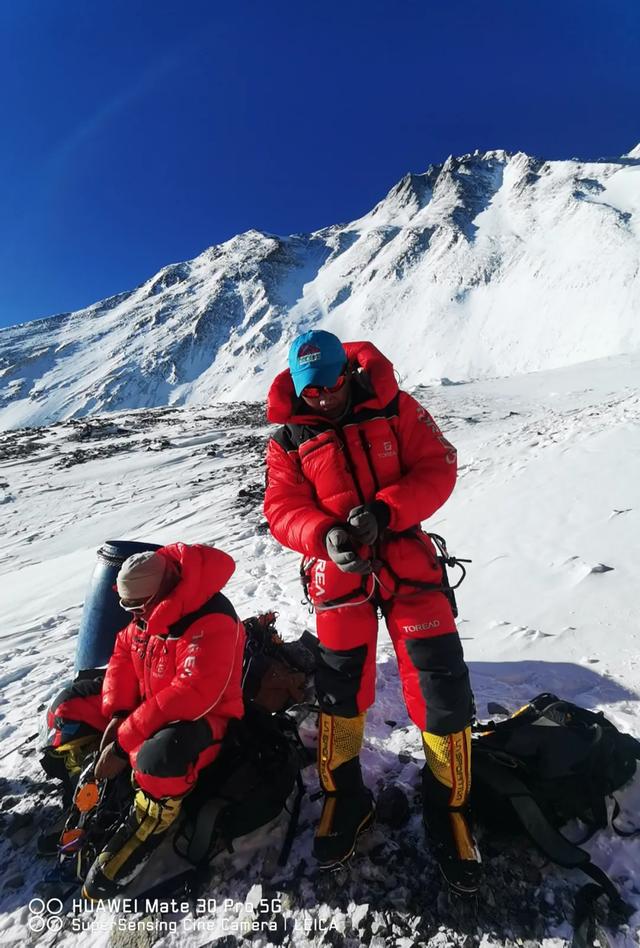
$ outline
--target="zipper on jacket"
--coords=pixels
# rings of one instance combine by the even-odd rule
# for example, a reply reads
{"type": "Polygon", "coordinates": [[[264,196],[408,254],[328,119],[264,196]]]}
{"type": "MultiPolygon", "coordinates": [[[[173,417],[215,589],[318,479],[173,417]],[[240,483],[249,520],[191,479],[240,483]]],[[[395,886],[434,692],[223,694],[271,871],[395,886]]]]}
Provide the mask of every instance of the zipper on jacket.
{"type": "MultiPolygon", "coordinates": [[[[343,433],[343,429],[326,417],[318,415],[311,415],[306,421],[307,425],[311,421],[316,420],[328,425],[331,430],[333,430],[338,440],[339,446],[343,451],[349,472],[362,506],[366,503],[362,489],[356,474],[356,470],[349,452],[347,443],[343,433]]],[[[308,455],[300,456],[300,460],[308,455]]],[[[350,424],[357,424],[357,422],[350,422],[350,424]]],[[[309,453],[317,449],[313,448],[309,453]]],[[[297,452],[300,454],[300,447],[297,452]]]]}
{"type": "Polygon", "coordinates": [[[347,442],[342,429],[340,431],[336,426],[334,429],[342,447],[347,465],[362,505],[366,503],[362,489],[358,479],[355,467],[349,451],[347,442]]]}
{"type": "Polygon", "coordinates": [[[362,445],[364,454],[372,477],[376,494],[380,490],[380,486],[377,475],[372,462],[369,449],[370,446],[362,430],[358,428],[359,437],[362,445]]]}

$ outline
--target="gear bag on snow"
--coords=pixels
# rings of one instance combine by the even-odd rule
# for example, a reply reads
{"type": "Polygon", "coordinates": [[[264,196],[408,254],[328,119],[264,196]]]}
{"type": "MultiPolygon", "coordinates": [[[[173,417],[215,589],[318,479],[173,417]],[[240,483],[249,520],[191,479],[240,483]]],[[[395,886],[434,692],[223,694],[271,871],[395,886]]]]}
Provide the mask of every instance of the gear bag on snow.
{"type": "Polygon", "coordinates": [[[243,719],[230,721],[217,759],[200,773],[196,788],[184,799],[185,818],[174,842],[177,852],[196,866],[205,865],[221,851],[233,852],[233,841],[250,833],[269,823],[291,804],[289,828],[280,856],[280,863],[285,864],[295,834],[304,788],[300,771],[311,760],[299,737],[295,720],[287,711],[307,701],[311,677],[315,663],[316,638],[310,633],[304,633],[297,642],[285,643],[278,634],[275,625],[276,613],[270,612],[244,620],[246,636],[242,683],[245,711],[243,719]]]}
{"type": "Polygon", "coordinates": [[[196,866],[205,865],[222,851],[233,852],[233,842],[269,823],[286,810],[292,797],[288,832],[280,856],[280,865],[286,862],[295,831],[304,789],[300,771],[309,762],[306,750],[299,739],[295,722],[287,714],[271,714],[256,707],[249,707],[243,719],[235,719],[230,722],[219,754],[215,761],[201,772],[195,788],[184,800],[184,820],[174,840],[175,851],[196,866]]]}
{"type": "Polygon", "coordinates": [[[242,687],[245,706],[255,705],[269,712],[280,712],[295,705],[309,702],[311,679],[316,659],[317,639],[311,632],[304,632],[296,642],[284,642],[278,634],[275,623],[278,614],[269,612],[243,620],[246,636],[243,662],[242,687]]]}
{"type": "MultiPolygon", "coordinates": [[[[559,828],[572,819],[579,819],[587,827],[582,844],[599,829],[608,826],[607,798],[634,776],[640,755],[640,742],[629,735],[621,733],[600,712],[594,713],[544,692],[504,721],[475,725],[472,746],[472,804],[476,817],[487,825],[510,829],[523,828],[531,839],[550,860],[566,868],[580,868],[598,884],[585,886],[576,900],[576,928],[586,920],[597,898],[606,893],[613,908],[624,911],[625,906],[614,884],[602,870],[592,863],[588,852],[562,835],[559,828]]],[[[620,836],[636,835],[640,830],[623,831],[614,824],[620,811],[615,797],[611,827],[620,836]]]]}

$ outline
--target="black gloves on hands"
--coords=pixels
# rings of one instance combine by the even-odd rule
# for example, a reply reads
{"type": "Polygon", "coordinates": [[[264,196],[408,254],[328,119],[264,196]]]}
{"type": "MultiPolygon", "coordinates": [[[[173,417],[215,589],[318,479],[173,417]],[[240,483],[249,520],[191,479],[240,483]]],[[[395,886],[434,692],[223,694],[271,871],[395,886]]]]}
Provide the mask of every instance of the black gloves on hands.
{"type": "Polygon", "coordinates": [[[358,556],[353,547],[353,542],[347,530],[337,525],[329,530],[324,540],[329,558],[336,564],[341,571],[349,573],[366,574],[371,572],[371,565],[369,561],[364,560],[358,556]]]}
{"type": "Polygon", "coordinates": [[[375,501],[369,504],[355,507],[349,513],[347,518],[350,535],[359,543],[365,545],[372,545],[386,528],[390,521],[390,512],[388,507],[383,501],[375,501]]]}
{"type": "Polygon", "coordinates": [[[346,527],[338,526],[331,528],[326,535],[325,543],[329,557],[343,572],[361,574],[371,573],[371,562],[360,558],[354,549],[354,545],[372,546],[389,524],[391,515],[388,507],[383,501],[373,501],[372,503],[355,507],[349,512],[346,527]]]}

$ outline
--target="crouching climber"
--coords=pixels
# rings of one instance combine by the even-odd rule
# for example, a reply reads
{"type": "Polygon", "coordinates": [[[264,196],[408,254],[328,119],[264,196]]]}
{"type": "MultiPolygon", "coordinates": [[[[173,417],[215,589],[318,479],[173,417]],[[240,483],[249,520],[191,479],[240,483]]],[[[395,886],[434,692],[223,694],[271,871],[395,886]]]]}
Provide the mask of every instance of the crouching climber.
{"type": "Polygon", "coordinates": [[[182,799],[194,785],[200,771],[216,758],[230,718],[243,716],[241,681],[245,632],[229,600],[221,592],[236,567],[231,556],[209,546],[177,543],[152,552],[137,553],[125,560],[115,581],[122,608],[131,614],[131,621],[119,634],[104,676],[77,680],[55,699],[48,714],[50,741],[42,763],[48,773],[70,781],[89,750],[101,749],[94,772],[97,781],[113,779],[130,766],[135,796],[129,811],[97,856],[86,876],[82,895],[95,900],[114,896],[139,873],[180,813],[182,799]]]}

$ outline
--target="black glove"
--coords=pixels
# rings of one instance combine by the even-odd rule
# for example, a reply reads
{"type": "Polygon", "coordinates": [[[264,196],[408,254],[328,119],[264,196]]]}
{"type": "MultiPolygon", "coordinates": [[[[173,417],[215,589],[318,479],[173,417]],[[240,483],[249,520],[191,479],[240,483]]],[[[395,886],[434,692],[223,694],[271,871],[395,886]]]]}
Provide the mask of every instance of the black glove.
{"type": "Polygon", "coordinates": [[[113,742],[112,746],[112,750],[115,755],[119,758],[128,762],[129,760],[129,755],[119,744],[116,738],[113,742]]]}
{"type": "Polygon", "coordinates": [[[364,574],[371,572],[371,563],[360,558],[355,551],[348,533],[343,527],[336,526],[329,530],[324,540],[329,558],[336,564],[341,571],[349,573],[364,574]]]}
{"type": "Polygon", "coordinates": [[[390,511],[387,505],[381,501],[375,501],[369,504],[352,508],[347,517],[350,535],[359,543],[366,545],[372,545],[386,528],[390,521],[390,511]]]}

